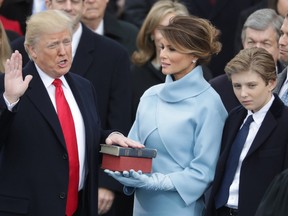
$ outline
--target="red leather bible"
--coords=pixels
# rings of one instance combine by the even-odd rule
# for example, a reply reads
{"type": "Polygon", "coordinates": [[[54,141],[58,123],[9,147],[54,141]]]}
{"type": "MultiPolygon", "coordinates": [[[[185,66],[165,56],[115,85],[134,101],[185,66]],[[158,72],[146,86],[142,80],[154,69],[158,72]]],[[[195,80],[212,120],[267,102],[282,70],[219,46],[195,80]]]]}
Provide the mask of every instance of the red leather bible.
{"type": "Polygon", "coordinates": [[[104,169],[108,169],[114,171],[130,171],[128,170],[133,169],[136,171],[140,170],[144,173],[151,173],[152,169],[152,158],[138,157],[117,156],[116,156],[108,154],[103,154],[102,164],[102,168],[104,169]]]}

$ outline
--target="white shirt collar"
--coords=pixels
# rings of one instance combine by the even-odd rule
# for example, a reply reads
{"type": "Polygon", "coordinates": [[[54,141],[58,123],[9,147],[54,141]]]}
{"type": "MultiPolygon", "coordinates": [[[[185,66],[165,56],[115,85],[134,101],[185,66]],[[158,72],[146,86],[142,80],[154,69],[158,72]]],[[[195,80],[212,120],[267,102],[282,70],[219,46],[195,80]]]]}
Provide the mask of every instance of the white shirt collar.
{"type": "MultiPolygon", "coordinates": [[[[42,81],[43,82],[46,89],[50,87],[55,78],[53,78],[48,75],[40,69],[36,63],[35,64],[36,68],[39,75],[42,81]]],[[[68,85],[68,84],[64,76],[62,76],[59,78],[62,82],[62,84],[66,89],[68,85]]]]}
{"type": "Polygon", "coordinates": [[[102,19],[98,26],[98,28],[94,30],[94,32],[100,35],[104,35],[104,23],[103,19],[102,19]]]}
{"type": "Polygon", "coordinates": [[[246,118],[250,115],[253,115],[254,122],[259,125],[260,123],[261,125],[264,118],[266,115],[266,114],[270,108],[275,98],[273,94],[272,96],[268,103],[263,106],[260,110],[254,113],[250,110],[248,110],[248,114],[246,118]]]}
{"type": "Polygon", "coordinates": [[[80,23],[78,29],[73,33],[72,42],[72,58],[74,58],[77,48],[79,44],[80,39],[83,31],[82,23],[80,23]]]}

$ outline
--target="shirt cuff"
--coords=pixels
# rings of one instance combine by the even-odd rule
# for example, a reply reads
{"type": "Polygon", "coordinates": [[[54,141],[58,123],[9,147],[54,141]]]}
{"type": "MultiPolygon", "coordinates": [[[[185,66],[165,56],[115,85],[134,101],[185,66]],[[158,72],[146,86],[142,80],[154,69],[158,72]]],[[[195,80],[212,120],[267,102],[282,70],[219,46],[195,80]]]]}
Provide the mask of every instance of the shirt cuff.
{"type": "Polygon", "coordinates": [[[3,97],[6,104],[8,110],[11,111],[12,111],[12,110],[19,101],[19,99],[15,102],[14,103],[10,103],[7,99],[3,93],[3,97]]]}

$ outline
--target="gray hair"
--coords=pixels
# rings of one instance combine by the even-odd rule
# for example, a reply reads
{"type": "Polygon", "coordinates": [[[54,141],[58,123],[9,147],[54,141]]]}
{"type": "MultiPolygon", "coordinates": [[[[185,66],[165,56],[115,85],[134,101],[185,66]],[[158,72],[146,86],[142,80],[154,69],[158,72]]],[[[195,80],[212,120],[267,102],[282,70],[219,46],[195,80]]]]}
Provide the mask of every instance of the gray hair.
{"type": "Polygon", "coordinates": [[[276,33],[277,39],[276,37],[277,42],[277,44],[281,34],[281,29],[280,31],[284,18],[280,15],[278,15],[275,10],[268,8],[264,8],[266,9],[260,9],[251,14],[247,19],[243,26],[241,36],[242,42],[244,42],[246,38],[246,29],[249,28],[260,31],[263,31],[272,26],[276,33]]]}

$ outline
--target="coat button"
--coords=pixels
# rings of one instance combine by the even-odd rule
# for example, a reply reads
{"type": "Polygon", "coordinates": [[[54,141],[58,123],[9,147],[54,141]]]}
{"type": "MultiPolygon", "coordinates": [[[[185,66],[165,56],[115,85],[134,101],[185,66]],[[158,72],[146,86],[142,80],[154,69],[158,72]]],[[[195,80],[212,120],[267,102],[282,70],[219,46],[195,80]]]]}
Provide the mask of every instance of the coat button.
{"type": "Polygon", "coordinates": [[[66,195],[66,193],[65,192],[61,192],[59,195],[59,196],[61,199],[65,199],[66,195]]]}
{"type": "Polygon", "coordinates": [[[67,160],[68,156],[65,152],[62,157],[64,160],[67,160]]]}

